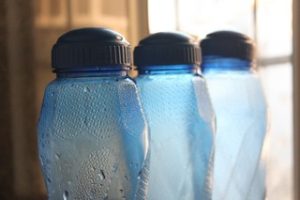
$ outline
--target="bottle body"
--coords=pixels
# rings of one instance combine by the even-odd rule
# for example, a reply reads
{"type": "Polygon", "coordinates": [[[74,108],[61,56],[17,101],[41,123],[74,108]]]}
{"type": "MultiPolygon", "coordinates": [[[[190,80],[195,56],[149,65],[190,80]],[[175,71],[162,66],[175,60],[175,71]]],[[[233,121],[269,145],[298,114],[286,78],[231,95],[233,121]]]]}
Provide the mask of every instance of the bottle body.
{"type": "Polygon", "coordinates": [[[263,194],[257,194],[257,196],[264,196],[264,172],[260,167],[261,152],[267,128],[267,108],[261,84],[255,72],[250,69],[250,62],[238,59],[209,57],[205,58],[202,66],[207,83],[213,106],[215,110],[217,119],[216,147],[215,158],[213,200],[231,200],[250,199],[250,191],[258,191],[263,194]],[[252,184],[257,181],[261,184],[252,184]]]}
{"type": "Polygon", "coordinates": [[[38,127],[39,135],[39,150],[43,173],[50,199],[141,199],[146,199],[147,177],[146,160],[148,153],[148,136],[147,127],[142,111],[134,82],[128,78],[120,77],[68,77],[55,79],[46,89],[38,127]]]}
{"type": "Polygon", "coordinates": [[[213,155],[213,124],[214,116],[209,99],[207,95],[205,81],[199,76],[195,76],[191,73],[184,73],[163,72],[159,73],[141,74],[137,79],[137,84],[151,133],[150,145],[151,145],[149,189],[149,199],[163,200],[177,200],[210,199],[211,186],[210,179],[213,155]]]}

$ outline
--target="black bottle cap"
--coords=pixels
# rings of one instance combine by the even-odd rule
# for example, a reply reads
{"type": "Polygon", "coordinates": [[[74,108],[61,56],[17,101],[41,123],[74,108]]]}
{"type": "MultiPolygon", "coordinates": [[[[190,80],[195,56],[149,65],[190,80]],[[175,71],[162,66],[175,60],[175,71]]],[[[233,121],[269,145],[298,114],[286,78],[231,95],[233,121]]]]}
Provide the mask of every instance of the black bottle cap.
{"type": "Polygon", "coordinates": [[[218,31],[209,34],[200,42],[200,46],[202,51],[202,56],[219,56],[230,57],[248,60],[250,61],[254,59],[254,45],[251,39],[247,36],[243,34],[231,31],[218,31]]]}
{"type": "Polygon", "coordinates": [[[66,33],[59,37],[56,43],[52,49],[52,67],[56,69],[75,68],[90,67],[113,66],[130,66],[131,62],[130,45],[122,35],[118,33],[108,29],[102,28],[84,28],[72,30],[66,33]]]}
{"type": "Polygon", "coordinates": [[[138,46],[134,50],[134,64],[139,67],[154,65],[167,65],[190,64],[200,64],[200,49],[195,43],[194,38],[188,35],[182,33],[174,32],[159,32],[161,33],[156,33],[149,36],[145,38],[140,41],[138,46]]]}

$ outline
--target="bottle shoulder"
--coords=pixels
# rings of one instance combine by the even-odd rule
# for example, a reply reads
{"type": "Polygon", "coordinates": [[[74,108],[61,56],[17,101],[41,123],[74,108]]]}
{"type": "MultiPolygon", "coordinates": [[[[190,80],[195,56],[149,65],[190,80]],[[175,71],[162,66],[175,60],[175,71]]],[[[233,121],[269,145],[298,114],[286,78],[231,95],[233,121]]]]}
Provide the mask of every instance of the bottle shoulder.
{"type": "Polygon", "coordinates": [[[91,85],[95,85],[103,87],[108,86],[128,85],[130,85],[135,86],[135,82],[129,77],[120,77],[122,78],[116,77],[112,78],[104,77],[84,77],[80,78],[57,78],[52,81],[47,85],[46,90],[49,89],[57,87],[66,87],[70,86],[71,87],[78,86],[91,85]]]}
{"type": "Polygon", "coordinates": [[[171,82],[176,82],[178,83],[183,82],[187,82],[195,80],[203,80],[203,79],[202,75],[194,74],[157,74],[151,75],[153,74],[146,75],[142,74],[144,75],[140,75],[135,79],[137,83],[140,82],[162,81],[171,82]]]}
{"type": "Polygon", "coordinates": [[[258,77],[257,71],[255,70],[216,70],[210,69],[212,70],[205,70],[203,74],[205,78],[208,77],[242,77],[248,78],[246,77],[258,77]]]}
{"type": "Polygon", "coordinates": [[[254,111],[262,110],[266,109],[267,105],[262,85],[258,75],[255,73],[251,74],[245,75],[226,75],[210,76],[206,76],[207,84],[212,102],[216,110],[226,110],[225,113],[226,113],[228,109],[232,112],[239,112],[243,110],[243,113],[254,113],[254,111]]]}
{"type": "Polygon", "coordinates": [[[44,96],[44,100],[53,99],[58,99],[57,101],[63,100],[71,102],[75,99],[79,102],[86,102],[94,100],[97,100],[99,103],[107,101],[111,103],[114,102],[115,106],[119,104],[119,100],[123,94],[131,94],[129,100],[137,97],[137,88],[133,80],[129,78],[115,80],[111,79],[104,80],[102,79],[92,78],[94,79],[78,79],[74,80],[68,79],[56,79],[49,83],[45,90],[44,96]]]}
{"type": "MultiPolygon", "coordinates": [[[[88,79],[78,79],[74,80],[66,79],[57,79],[50,82],[45,90],[43,108],[57,109],[61,110],[61,109],[65,110],[66,115],[75,111],[73,110],[80,110],[80,112],[92,114],[97,117],[106,116],[106,118],[101,118],[101,120],[107,120],[111,119],[121,127],[125,124],[125,128],[131,130],[136,128],[130,125],[138,123],[139,131],[134,131],[136,132],[143,131],[145,126],[145,122],[136,86],[133,80],[129,78],[127,78],[116,80],[104,80],[96,78],[88,79]],[[136,122],[134,123],[127,123],[130,117],[136,122]]],[[[74,114],[75,119],[78,116],[74,114]]],[[[53,114],[57,116],[57,113],[53,114]]]]}

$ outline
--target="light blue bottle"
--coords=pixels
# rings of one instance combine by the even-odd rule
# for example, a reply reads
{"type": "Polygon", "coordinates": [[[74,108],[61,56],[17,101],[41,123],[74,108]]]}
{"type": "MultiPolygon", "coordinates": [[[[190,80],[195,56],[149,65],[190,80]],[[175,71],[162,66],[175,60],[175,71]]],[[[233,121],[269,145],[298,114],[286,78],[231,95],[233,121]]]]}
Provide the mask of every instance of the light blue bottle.
{"type": "Polygon", "coordinates": [[[148,135],[147,127],[141,107],[135,84],[127,75],[130,65],[130,48],[126,40],[119,34],[108,29],[94,28],[87,28],[70,31],[62,35],[52,49],[52,65],[57,78],[48,85],[46,89],[38,127],[39,137],[39,152],[42,169],[50,200],[69,199],[85,200],[90,199],[105,199],[109,200],[122,199],[146,199],[147,185],[147,175],[148,135]]]}
{"type": "Polygon", "coordinates": [[[139,72],[139,76],[136,79],[142,102],[150,128],[151,138],[150,142],[151,150],[150,163],[149,196],[149,200],[204,200],[211,199],[211,174],[213,155],[214,119],[214,114],[212,109],[204,79],[199,75],[194,75],[194,71],[199,67],[200,57],[199,47],[194,44],[192,37],[178,33],[167,33],[157,33],[149,36],[140,41],[139,45],[135,48],[134,55],[135,64],[139,72]]]}
{"type": "Polygon", "coordinates": [[[261,84],[256,73],[254,63],[254,47],[252,41],[246,36],[235,32],[225,31],[220,31],[208,35],[201,43],[203,61],[201,66],[208,85],[209,91],[216,114],[217,120],[216,147],[214,170],[214,179],[213,200],[262,200],[265,198],[264,177],[264,169],[260,164],[262,147],[267,129],[267,108],[261,84]]]}

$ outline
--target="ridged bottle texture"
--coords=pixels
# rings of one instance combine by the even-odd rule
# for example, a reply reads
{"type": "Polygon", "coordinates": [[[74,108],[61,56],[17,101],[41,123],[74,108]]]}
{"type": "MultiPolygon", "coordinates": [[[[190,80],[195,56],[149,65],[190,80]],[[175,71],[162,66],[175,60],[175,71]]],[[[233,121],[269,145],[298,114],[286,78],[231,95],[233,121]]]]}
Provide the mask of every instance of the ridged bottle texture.
{"type": "MultiPolygon", "coordinates": [[[[86,200],[91,199],[105,199],[109,200],[122,199],[142,200],[146,198],[149,172],[148,167],[148,129],[135,83],[127,77],[124,66],[120,65],[103,66],[100,61],[89,58],[87,62],[88,66],[76,66],[76,62],[70,58],[61,61],[62,57],[55,59],[55,69],[58,77],[48,85],[46,89],[38,127],[39,137],[38,136],[40,160],[48,194],[49,200],[68,199],[86,200]],[[93,66],[93,62],[98,65],[93,66]]],[[[85,48],[85,45],[77,47],[76,45],[88,42],[84,38],[90,39],[92,35],[97,35],[95,45],[101,45],[103,38],[107,41],[107,36],[114,37],[116,33],[105,29],[81,29],[69,33],[59,40],[57,45],[73,45],[77,48],[85,48]]],[[[82,63],[86,61],[84,56],[80,58],[80,51],[77,59],[82,63]]],[[[88,43],[90,49],[92,44],[88,43]]]]}
{"type": "Polygon", "coordinates": [[[211,188],[212,190],[211,172],[213,165],[214,129],[214,114],[208,94],[205,80],[199,75],[194,75],[193,70],[198,66],[200,51],[193,44],[190,37],[177,33],[159,33],[149,36],[140,42],[138,47],[135,50],[135,63],[140,73],[136,80],[138,88],[149,126],[151,134],[150,144],[151,148],[150,162],[149,189],[149,199],[154,200],[207,200],[211,199],[211,188]],[[160,51],[159,55],[155,56],[157,51],[160,51]]]}
{"type": "Polygon", "coordinates": [[[206,78],[210,95],[217,119],[216,147],[214,169],[214,177],[213,200],[261,200],[265,199],[265,170],[261,158],[261,154],[265,136],[267,129],[267,107],[262,87],[257,74],[253,66],[253,45],[248,37],[238,33],[226,31],[220,31],[209,35],[201,43],[203,58],[202,68],[205,79],[206,78]]]}

